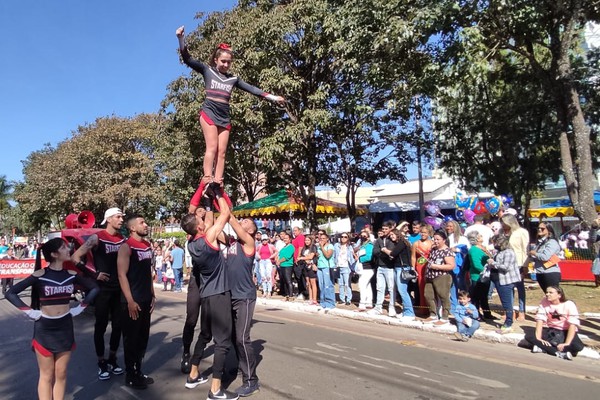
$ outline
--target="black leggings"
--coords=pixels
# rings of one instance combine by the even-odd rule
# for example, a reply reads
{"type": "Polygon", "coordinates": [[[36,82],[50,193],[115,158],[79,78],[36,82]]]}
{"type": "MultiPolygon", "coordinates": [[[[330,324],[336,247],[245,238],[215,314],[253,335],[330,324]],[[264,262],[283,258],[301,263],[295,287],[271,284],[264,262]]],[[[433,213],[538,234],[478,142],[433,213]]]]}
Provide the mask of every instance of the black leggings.
{"type": "Polygon", "coordinates": [[[190,353],[190,349],[194,338],[194,332],[199,318],[201,301],[198,287],[197,285],[195,276],[191,274],[188,287],[186,306],[186,319],[184,325],[182,337],[183,347],[183,353],[190,353]]]}
{"type": "Polygon", "coordinates": [[[98,358],[104,358],[105,352],[104,335],[110,319],[111,322],[111,332],[109,344],[111,352],[115,353],[118,349],[121,336],[121,312],[120,291],[114,291],[101,289],[94,301],[95,311],[94,341],[96,353],[98,358]]]}
{"type": "Polygon", "coordinates": [[[201,321],[201,331],[191,359],[191,364],[198,366],[202,358],[205,347],[214,338],[213,378],[217,379],[221,379],[225,368],[225,360],[231,346],[232,326],[232,310],[231,295],[229,291],[224,293],[202,298],[200,319],[201,321]]]}
{"type": "Polygon", "coordinates": [[[292,275],[293,269],[292,267],[281,267],[280,269],[281,275],[283,279],[283,290],[285,294],[285,296],[292,297],[293,295],[292,275]]]}
{"type": "MultiPolygon", "coordinates": [[[[526,340],[533,345],[537,346],[543,350],[547,353],[551,355],[555,355],[558,350],[556,346],[550,346],[544,345],[541,341],[537,339],[535,333],[524,336],[526,340]]],[[[564,352],[570,352],[574,356],[584,348],[584,345],[579,337],[576,333],[570,345],[564,347],[564,352]]],[[[558,331],[559,334],[561,332],[555,329],[543,328],[542,333],[542,340],[549,341],[549,338],[551,331],[558,331]]],[[[567,330],[562,331],[562,338],[567,336],[567,330]]]]}
{"type": "Polygon", "coordinates": [[[484,318],[491,318],[492,316],[490,309],[488,298],[488,295],[490,287],[490,280],[484,283],[479,280],[471,284],[470,290],[470,294],[472,299],[473,304],[477,309],[482,308],[484,318]]]}
{"type": "Polygon", "coordinates": [[[295,262],[294,264],[293,271],[296,278],[297,283],[298,287],[298,294],[304,294],[306,291],[306,285],[304,269],[302,266],[298,266],[295,262]]]}

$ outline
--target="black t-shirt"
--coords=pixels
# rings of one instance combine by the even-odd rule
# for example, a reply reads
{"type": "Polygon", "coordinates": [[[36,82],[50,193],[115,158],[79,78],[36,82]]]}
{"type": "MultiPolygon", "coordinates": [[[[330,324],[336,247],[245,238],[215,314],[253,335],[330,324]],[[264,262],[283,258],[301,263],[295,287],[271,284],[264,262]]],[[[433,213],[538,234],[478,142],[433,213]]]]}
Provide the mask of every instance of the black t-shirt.
{"type": "Polygon", "coordinates": [[[118,251],[121,245],[125,242],[125,238],[121,234],[111,235],[105,230],[97,232],[98,244],[92,251],[94,262],[94,266],[97,272],[104,272],[109,274],[109,280],[105,282],[103,281],[98,281],[98,284],[102,290],[109,290],[116,291],[120,290],[117,267],[118,251]]]}
{"type": "Polygon", "coordinates": [[[197,277],[199,278],[198,285],[200,289],[200,297],[203,298],[224,293],[230,290],[226,269],[226,263],[223,253],[218,247],[214,247],[207,243],[204,236],[198,236],[188,243],[188,249],[192,259],[193,268],[197,271],[197,277]]]}
{"type": "Polygon", "coordinates": [[[244,249],[242,243],[236,242],[229,247],[226,262],[228,279],[230,283],[232,299],[256,299],[256,288],[253,279],[254,258],[255,254],[248,255],[244,253],[244,249]]]}
{"type": "MultiPolygon", "coordinates": [[[[125,243],[129,245],[131,252],[128,272],[127,273],[127,279],[129,283],[132,296],[135,302],[148,302],[152,301],[152,262],[153,252],[150,243],[144,240],[138,241],[133,238],[129,238],[125,243]]],[[[126,302],[125,296],[121,295],[122,302],[126,302]]]]}

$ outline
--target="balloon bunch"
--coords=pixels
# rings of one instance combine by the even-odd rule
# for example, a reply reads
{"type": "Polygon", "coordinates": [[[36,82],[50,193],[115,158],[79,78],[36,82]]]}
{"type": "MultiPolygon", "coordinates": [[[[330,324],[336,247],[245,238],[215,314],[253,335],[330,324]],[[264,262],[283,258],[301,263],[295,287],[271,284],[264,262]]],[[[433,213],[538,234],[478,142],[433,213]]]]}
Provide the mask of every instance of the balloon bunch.
{"type": "Polygon", "coordinates": [[[485,200],[480,199],[476,196],[469,196],[458,190],[454,197],[456,209],[455,215],[457,220],[460,221],[464,220],[466,223],[473,224],[475,215],[489,214],[493,216],[498,214],[504,207],[509,207],[513,201],[512,197],[508,195],[494,196],[485,200]]]}
{"type": "Polygon", "coordinates": [[[424,222],[432,226],[434,230],[440,229],[445,219],[439,217],[444,217],[439,206],[432,202],[428,201],[423,204],[424,209],[429,215],[424,218],[424,222]]]}

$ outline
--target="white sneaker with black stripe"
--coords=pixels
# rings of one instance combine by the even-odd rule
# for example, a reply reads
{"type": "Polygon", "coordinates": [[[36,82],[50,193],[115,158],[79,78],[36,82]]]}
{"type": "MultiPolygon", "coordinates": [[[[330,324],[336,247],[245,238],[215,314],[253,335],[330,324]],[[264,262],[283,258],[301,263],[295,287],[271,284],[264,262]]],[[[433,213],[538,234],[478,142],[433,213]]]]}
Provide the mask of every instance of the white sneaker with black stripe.
{"type": "Polygon", "coordinates": [[[221,388],[218,392],[214,393],[210,390],[209,391],[208,395],[207,400],[235,400],[239,399],[239,395],[235,393],[231,392],[228,391],[221,388]]]}
{"type": "Polygon", "coordinates": [[[196,378],[192,378],[188,376],[186,380],[185,387],[189,389],[192,389],[198,386],[198,385],[206,383],[209,379],[199,374],[196,378]]]}
{"type": "Polygon", "coordinates": [[[110,376],[109,368],[108,364],[106,360],[102,360],[98,362],[98,368],[99,366],[98,373],[98,379],[101,380],[106,380],[110,379],[111,374],[110,376]]]}
{"type": "Polygon", "coordinates": [[[120,375],[124,373],[124,370],[117,364],[116,359],[108,359],[107,362],[108,367],[111,373],[115,375],[120,375]]]}

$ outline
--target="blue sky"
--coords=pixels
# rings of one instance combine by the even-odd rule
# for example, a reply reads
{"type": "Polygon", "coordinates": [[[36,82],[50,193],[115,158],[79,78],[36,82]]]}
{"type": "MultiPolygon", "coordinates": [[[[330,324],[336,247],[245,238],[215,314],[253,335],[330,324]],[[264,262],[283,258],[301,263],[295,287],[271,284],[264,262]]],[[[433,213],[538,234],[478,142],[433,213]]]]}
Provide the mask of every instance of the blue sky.
{"type": "Polygon", "coordinates": [[[156,112],[166,93],[166,86],[179,75],[190,71],[178,61],[175,29],[183,24],[190,33],[199,23],[194,19],[195,13],[229,9],[236,4],[235,0],[210,1],[206,0],[57,0],[0,0],[0,102],[0,175],[6,175],[9,180],[22,180],[22,162],[31,152],[41,149],[45,143],[55,144],[69,137],[78,126],[93,122],[96,118],[109,115],[130,116],[144,112],[156,112]]]}

